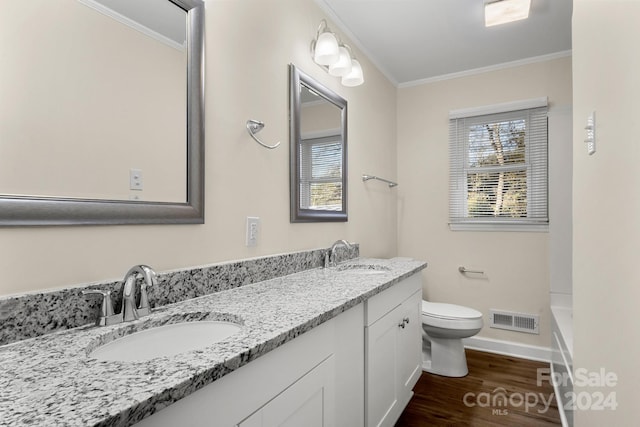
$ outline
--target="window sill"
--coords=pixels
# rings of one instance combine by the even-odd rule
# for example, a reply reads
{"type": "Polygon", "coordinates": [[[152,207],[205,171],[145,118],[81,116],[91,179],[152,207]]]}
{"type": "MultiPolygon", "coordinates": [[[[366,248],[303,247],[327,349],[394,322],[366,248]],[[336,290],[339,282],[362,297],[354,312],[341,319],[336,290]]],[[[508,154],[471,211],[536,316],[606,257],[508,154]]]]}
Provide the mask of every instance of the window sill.
{"type": "Polygon", "coordinates": [[[549,224],[503,224],[477,223],[450,223],[449,226],[451,231],[472,231],[495,232],[549,232],[549,224]]]}

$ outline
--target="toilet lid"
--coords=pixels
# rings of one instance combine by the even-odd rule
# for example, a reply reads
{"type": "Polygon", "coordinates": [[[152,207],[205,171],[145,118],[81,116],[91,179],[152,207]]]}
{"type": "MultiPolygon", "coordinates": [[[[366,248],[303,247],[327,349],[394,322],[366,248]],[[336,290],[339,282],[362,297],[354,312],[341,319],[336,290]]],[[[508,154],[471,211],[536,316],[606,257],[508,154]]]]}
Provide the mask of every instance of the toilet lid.
{"type": "Polygon", "coordinates": [[[482,313],[471,308],[447,303],[435,303],[422,300],[422,314],[429,316],[447,319],[474,319],[482,317],[482,313]]]}

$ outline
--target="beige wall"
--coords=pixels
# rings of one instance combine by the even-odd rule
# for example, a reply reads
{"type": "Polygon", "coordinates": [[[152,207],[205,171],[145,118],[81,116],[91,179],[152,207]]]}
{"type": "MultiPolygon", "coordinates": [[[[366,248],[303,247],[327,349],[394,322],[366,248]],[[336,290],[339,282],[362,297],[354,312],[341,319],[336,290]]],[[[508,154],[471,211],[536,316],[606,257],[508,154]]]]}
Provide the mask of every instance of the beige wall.
{"type": "Polygon", "coordinates": [[[576,426],[622,426],[637,425],[638,386],[640,382],[640,346],[637,316],[640,299],[640,220],[640,177],[638,170],[640,147],[637,136],[640,113],[640,56],[634,53],[636,41],[640,39],[640,1],[574,0],[573,12],[574,126],[573,229],[574,367],[597,373],[602,369],[618,375],[617,387],[583,387],[576,390],[592,397],[594,392],[614,393],[618,405],[616,410],[582,410],[576,414],[576,426]],[[584,127],[590,111],[596,111],[596,154],[587,156],[584,127]]]}
{"type": "Polygon", "coordinates": [[[550,108],[565,108],[571,104],[571,58],[559,59],[400,89],[398,99],[398,181],[398,251],[400,256],[409,256],[425,260],[430,264],[425,271],[424,297],[432,301],[462,304],[480,310],[485,316],[485,326],[478,336],[546,347],[550,345],[548,234],[536,232],[474,232],[450,231],[448,225],[448,187],[449,175],[448,136],[448,114],[450,110],[501,103],[545,96],[549,98],[550,108]],[[540,336],[488,328],[489,308],[540,314],[540,336]],[[461,275],[457,270],[458,266],[486,271],[483,277],[461,275]]]}
{"type": "Polygon", "coordinates": [[[324,15],[312,0],[230,0],[207,2],[206,99],[206,216],[204,225],[182,225],[33,228],[0,228],[0,295],[60,287],[73,284],[121,277],[134,263],[147,263],[159,271],[221,261],[329,246],[336,239],[343,238],[361,243],[361,254],[365,256],[390,257],[396,255],[396,192],[377,182],[362,183],[362,173],[376,174],[391,179],[396,179],[396,89],[357,51],[365,72],[365,84],[359,87],[346,88],[310,60],[309,46],[324,15]],[[293,63],[347,100],[349,112],[349,221],[345,223],[290,224],[289,220],[288,63],[293,63]],[[263,120],[266,125],[259,137],[268,143],[283,142],[275,151],[262,148],[247,135],[245,124],[249,118],[263,120]],[[261,217],[258,246],[251,248],[244,246],[246,216],[261,217]]]}

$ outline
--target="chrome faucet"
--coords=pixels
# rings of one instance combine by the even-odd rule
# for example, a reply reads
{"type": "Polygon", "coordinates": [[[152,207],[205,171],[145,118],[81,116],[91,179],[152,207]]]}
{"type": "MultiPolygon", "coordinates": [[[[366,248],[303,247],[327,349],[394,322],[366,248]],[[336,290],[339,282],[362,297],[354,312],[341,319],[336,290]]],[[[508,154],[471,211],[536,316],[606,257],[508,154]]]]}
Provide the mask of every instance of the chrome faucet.
{"type": "Polygon", "coordinates": [[[148,286],[153,286],[157,285],[157,279],[155,271],[147,265],[136,265],[129,270],[125,276],[122,288],[122,308],[120,313],[114,315],[112,305],[111,292],[108,290],[90,289],[81,291],[83,295],[98,295],[102,297],[100,316],[96,320],[96,326],[107,326],[138,319],[149,314],[151,310],[149,304],[147,292],[148,286]],[[141,274],[145,280],[140,287],[140,302],[136,308],[136,280],[137,274],[141,274]]]}
{"type": "Polygon", "coordinates": [[[122,288],[122,308],[121,313],[123,322],[135,320],[150,313],[150,309],[148,300],[147,291],[147,286],[155,286],[157,283],[156,273],[149,266],[143,265],[136,265],[127,272],[124,278],[124,282],[122,288]],[[140,287],[140,302],[136,309],[136,280],[137,274],[141,274],[145,280],[140,287]]]}
{"type": "Polygon", "coordinates": [[[325,256],[324,267],[332,267],[336,265],[336,249],[339,247],[344,247],[347,249],[351,249],[352,245],[344,239],[340,239],[333,243],[331,247],[325,256]]]}

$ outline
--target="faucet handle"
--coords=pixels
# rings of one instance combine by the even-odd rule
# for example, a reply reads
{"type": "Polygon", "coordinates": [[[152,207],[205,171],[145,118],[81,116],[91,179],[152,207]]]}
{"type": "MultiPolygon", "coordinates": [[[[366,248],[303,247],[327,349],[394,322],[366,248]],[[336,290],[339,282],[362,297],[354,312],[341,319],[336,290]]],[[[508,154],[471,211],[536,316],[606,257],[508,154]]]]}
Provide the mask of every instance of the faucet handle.
{"type": "Polygon", "coordinates": [[[97,326],[105,326],[120,323],[121,319],[119,315],[114,314],[113,309],[111,295],[111,291],[107,290],[90,289],[88,290],[83,290],[82,293],[84,295],[99,295],[102,297],[101,308],[101,315],[97,318],[95,322],[97,326]]]}
{"type": "Polygon", "coordinates": [[[148,315],[150,313],[150,309],[148,300],[148,296],[146,291],[146,287],[145,285],[141,285],[140,294],[140,300],[139,305],[137,309],[138,316],[141,317],[148,315]]]}
{"type": "Polygon", "coordinates": [[[111,296],[111,291],[105,290],[90,289],[88,290],[83,290],[82,293],[84,295],[102,295],[101,314],[104,317],[109,316],[114,314],[113,311],[111,296]]]}
{"type": "Polygon", "coordinates": [[[147,290],[148,285],[157,286],[157,276],[154,270],[150,267],[146,265],[140,265],[140,267],[144,272],[145,279],[142,283],[140,287],[140,301],[137,310],[139,317],[145,316],[149,314],[151,310],[149,304],[147,290]]]}

